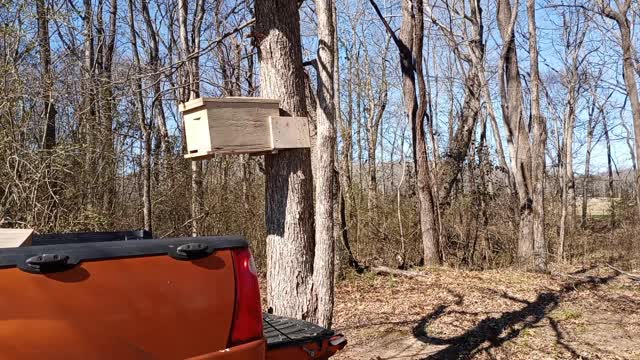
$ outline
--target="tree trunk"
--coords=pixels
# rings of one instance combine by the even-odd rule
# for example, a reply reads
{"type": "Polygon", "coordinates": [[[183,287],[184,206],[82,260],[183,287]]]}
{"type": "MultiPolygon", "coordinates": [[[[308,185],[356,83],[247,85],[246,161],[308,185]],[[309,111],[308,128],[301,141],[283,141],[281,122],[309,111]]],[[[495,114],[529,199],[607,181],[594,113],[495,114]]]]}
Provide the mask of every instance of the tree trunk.
{"type": "Polygon", "coordinates": [[[412,0],[402,0],[402,21],[398,38],[383,15],[374,0],[369,0],[399,50],[400,66],[403,80],[402,91],[407,114],[412,131],[413,153],[414,164],[417,176],[417,188],[419,200],[419,212],[424,265],[432,266],[441,264],[438,226],[436,222],[435,199],[429,173],[430,170],[425,142],[424,121],[426,114],[426,96],[424,79],[422,75],[422,51],[424,31],[423,18],[423,6],[421,2],[416,3],[415,14],[412,0]],[[416,74],[418,74],[420,105],[416,96],[416,74]]]}
{"type": "Polygon", "coordinates": [[[81,136],[78,140],[84,144],[88,145],[85,152],[83,181],[87,182],[86,193],[85,193],[87,205],[95,206],[97,194],[100,190],[95,184],[101,172],[97,165],[95,144],[97,144],[96,123],[97,118],[96,114],[95,77],[95,65],[93,13],[92,4],[91,0],[83,0],[83,46],[82,71],[83,75],[82,84],[82,99],[81,112],[82,116],[79,119],[79,125],[81,136]]]}
{"type": "Polygon", "coordinates": [[[332,0],[316,0],[316,10],[318,21],[318,48],[317,57],[318,65],[317,108],[316,115],[317,119],[316,152],[315,161],[317,162],[313,176],[315,180],[315,248],[313,272],[313,295],[312,302],[317,303],[317,312],[310,317],[310,321],[314,322],[324,327],[331,327],[333,310],[334,294],[334,225],[333,221],[334,199],[334,171],[336,138],[335,123],[335,96],[334,81],[335,41],[334,7],[332,0]]]}
{"type": "MultiPolygon", "coordinates": [[[[632,111],[635,140],[635,153],[640,155],[640,99],[638,93],[637,83],[635,78],[633,60],[632,42],[628,22],[628,21],[618,23],[620,28],[623,51],[624,79],[631,106],[632,111]]],[[[636,203],[640,213],[640,172],[636,171],[636,203]]]]}
{"type": "Polygon", "coordinates": [[[531,192],[532,187],[531,180],[531,153],[528,130],[523,118],[523,108],[522,104],[523,98],[515,40],[514,26],[518,11],[512,11],[510,0],[501,0],[498,2],[497,15],[501,36],[504,43],[500,59],[499,76],[503,118],[507,132],[507,141],[510,149],[512,171],[514,175],[518,195],[520,216],[517,255],[519,263],[526,266],[532,260],[533,254],[533,214],[531,192]]]}
{"type": "MultiPolygon", "coordinates": [[[[368,138],[367,159],[368,165],[367,169],[368,173],[367,182],[367,198],[368,222],[370,223],[374,221],[374,217],[376,204],[377,192],[378,185],[377,184],[376,161],[377,163],[376,155],[377,141],[378,134],[377,127],[373,127],[372,121],[368,121],[368,138]]],[[[370,228],[368,232],[369,237],[373,238],[373,233],[370,228]]],[[[369,223],[368,228],[373,227],[369,223]]]]}
{"type": "MultiPolygon", "coordinates": [[[[283,151],[265,156],[265,165],[266,177],[265,181],[267,241],[267,277],[268,305],[276,314],[304,319],[315,317],[316,309],[311,308],[309,298],[311,277],[313,270],[314,237],[313,222],[313,188],[309,150],[297,149],[283,151]]],[[[279,99],[282,113],[291,116],[307,116],[304,73],[302,66],[299,15],[296,2],[285,0],[256,0],[255,5],[256,24],[255,32],[260,35],[258,42],[258,51],[260,66],[261,96],[279,99]]]]}
{"type": "MultiPolygon", "coordinates": [[[[566,209],[563,210],[566,214],[566,225],[569,229],[573,229],[575,222],[575,205],[576,201],[575,188],[575,177],[573,169],[573,146],[576,116],[576,112],[578,80],[577,68],[572,68],[570,78],[570,84],[568,88],[567,101],[567,106],[564,120],[563,137],[563,169],[565,173],[563,178],[566,183],[563,188],[566,188],[566,209]]],[[[562,232],[566,234],[567,228],[562,232]]],[[[574,66],[578,65],[574,61],[574,66]]]]}
{"type": "MultiPolygon", "coordinates": [[[[623,58],[623,67],[624,79],[631,106],[635,139],[635,150],[636,156],[640,156],[640,99],[638,93],[638,88],[635,76],[635,69],[633,49],[633,42],[628,14],[630,8],[633,0],[620,0],[618,3],[618,11],[614,11],[611,7],[602,0],[598,0],[601,10],[605,16],[613,20],[617,23],[620,32],[620,36],[623,58]]],[[[636,204],[640,214],[640,172],[636,171],[635,188],[636,186],[636,204]]]]}
{"type": "MultiPolygon", "coordinates": [[[[469,1],[469,14],[463,18],[471,27],[468,40],[464,41],[467,51],[463,51],[459,42],[455,39],[458,35],[454,34],[452,30],[442,25],[431,15],[431,19],[442,31],[457,58],[462,73],[465,73],[464,88],[464,100],[458,116],[459,120],[454,133],[453,117],[453,88],[451,95],[452,102],[449,115],[449,146],[444,156],[433,169],[437,169],[437,175],[434,180],[434,191],[436,202],[437,216],[448,207],[451,193],[462,178],[465,161],[470,149],[474,131],[478,119],[480,108],[480,101],[482,94],[482,84],[480,78],[480,74],[484,65],[484,49],[482,13],[481,5],[479,0],[469,1]],[[469,69],[465,71],[463,63],[470,64],[469,69]]],[[[422,4],[416,4],[421,7],[417,10],[422,12],[422,4]]],[[[449,9],[451,15],[457,10],[449,9]]],[[[416,71],[420,70],[416,65],[416,71]]]]}
{"type": "Polygon", "coordinates": [[[531,75],[531,115],[533,126],[532,157],[532,178],[533,188],[532,199],[533,203],[532,207],[533,211],[533,245],[534,269],[538,271],[545,271],[547,268],[547,245],[545,237],[545,210],[544,206],[545,188],[545,154],[547,134],[546,121],[541,112],[540,101],[540,79],[538,67],[538,54],[535,0],[527,0],[527,6],[529,37],[530,69],[531,75]]]}
{"type": "MultiPolygon", "coordinates": [[[[575,24],[575,32],[569,31],[564,32],[563,38],[567,55],[571,54],[571,58],[569,62],[566,106],[563,119],[562,162],[562,195],[561,224],[558,254],[560,260],[564,259],[567,236],[568,232],[574,230],[576,222],[576,210],[575,177],[573,169],[573,146],[578,98],[581,87],[580,62],[580,52],[587,29],[579,29],[579,24],[575,24]]],[[[570,28],[569,21],[563,16],[563,21],[565,28],[570,28]]]]}
{"type": "Polygon", "coordinates": [[[102,207],[105,212],[110,213],[113,209],[117,196],[117,160],[115,149],[113,125],[114,121],[116,104],[113,94],[113,81],[112,70],[115,48],[118,8],[118,0],[110,0],[109,13],[109,23],[108,28],[101,30],[102,34],[99,40],[103,48],[102,52],[101,65],[99,69],[99,91],[101,119],[101,138],[100,140],[101,150],[100,162],[104,172],[103,179],[103,194],[102,207]]]}
{"type": "MultiPolygon", "coordinates": [[[[403,22],[413,20],[415,25],[413,30],[412,49],[415,60],[415,70],[418,83],[418,91],[417,108],[414,126],[414,144],[416,157],[417,181],[418,192],[420,201],[420,222],[421,226],[424,264],[428,266],[441,265],[439,230],[435,209],[433,187],[429,173],[430,169],[429,160],[426,145],[424,122],[427,115],[427,92],[422,69],[423,57],[424,15],[422,0],[415,3],[415,15],[410,15],[403,10],[403,22]]],[[[405,3],[407,10],[411,10],[407,1],[405,3]]]]}
{"type": "MultiPolygon", "coordinates": [[[[199,82],[199,75],[194,65],[198,63],[199,56],[192,60],[188,59],[192,52],[187,30],[188,4],[187,0],[179,0],[178,7],[178,13],[180,48],[180,57],[183,69],[181,73],[181,101],[184,102],[199,97],[199,88],[197,85],[199,82]]],[[[201,231],[203,199],[202,180],[202,161],[197,160],[191,162],[191,228],[192,236],[197,236],[201,231]]],[[[199,33],[193,36],[199,38],[199,33]]],[[[199,46],[199,40],[195,43],[199,46]]],[[[198,50],[193,49],[194,52],[198,50]]]]}
{"type": "Polygon", "coordinates": [[[53,99],[53,76],[51,66],[51,51],[48,26],[49,26],[48,8],[44,0],[36,0],[36,6],[38,29],[38,42],[43,83],[42,90],[44,102],[44,111],[46,120],[43,141],[43,149],[48,150],[53,149],[56,145],[56,111],[53,99]]]}
{"type": "MultiPolygon", "coordinates": [[[[386,68],[386,61],[389,44],[388,41],[380,57],[383,59],[381,68],[376,70],[380,72],[380,79],[381,83],[377,97],[374,97],[374,93],[371,79],[374,75],[371,66],[369,56],[365,41],[364,45],[365,55],[366,78],[365,83],[369,110],[367,116],[367,133],[368,137],[367,152],[368,169],[367,190],[367,203],[369,222],[369,237],[373,238],[372,224],[375,220],[378,185],[377,162],[376,152],[380,135],[380,128],[388,100],[388,92],[386,68]]],[[[381,157],[383,153],[381,150],[381,157]]]]}
{"type": "Polygon", "coordinates": [[[479,72],[479,79],[481,84],[483,97],[484,97],[491,123],[492,131],[496,148],[496,153],[499,165],[503,168],[506,173],[506,177],[505,182],[509,189],[511,194],[515,197],[517,193],[514,183],[512,179],[512,174],[506,160],[499,129],[495,110],[491,96],[489,85],[486,79],[485,71],[483,65],[483,70],[479,72]]]}
{"type": "Polygon", "coordinates": [[[162,158],[161,163],[161,170],[163,173],[167,170],[167,162],[170,156],[169,132],[166,123],[166,116],[164,110],[163,99],[163,95],[161,87],[161,83],[162,75],[160,67],[160,49],[159,44],[160,42],[159,35],[153,23],[149,8],[148,0],[141,0],[141,8],[149,39],[151,44],[148,48],[149,54],[149,62],[150,68],[153,73],[151,77],[153,93],[152,103],[153,117],[158,127],[159,133],[160,154],[162,158]]]}
{"type": "MultiPolygon", "coordinates": [[[[151,129],[146,120],[142,82],[141,77],[137,76],[132,80],[135,100],[137,109],[136,109],[140,130],[143,135],[142,174],[143,178],[143,207],[144,229],[150,232],[152,231],[151,184],[151,129]]],[[[138,49],[134,17],[134,7],[133,0],[128,0],[129,18],[129,23],[131,38],[131,44],[135,69],[137,74],[141,74],[141,64],[138,49]]]]}
{"type": "Polygon", "coordinates": [[[561,210],[559,236],[556,254],[559,260],[563,261],[565,257],[564,253],[566,240],[566,235],[568,203],[567,173],[563,165],[560,176],[561,198],[561,210]]]}
{"type": "Polygon", "coordinates": [[[582,187],[581,217],[581,227],[584,228],[586,227],[588,219],[587,209],[588,201],[588,188],[590,185],[590,164],[592,147],[592,143],[594,128],[593,119],[595,115],[595,106],[596,104],[594,99],[588,113],[587,133],[587,137],[585,161],[585,166],[582,187]]]}
{"type": "Polygon", "coordinates": [[[612,159],[611,144],[608,125],[607,120],[607,116],[602,110],[601,113],[606,146],[607,152],[607,167],[608,181],[607,194],[609,198],[610,204],[610,231],[613,232],[615,224],[615,202],[614,198],[613,177],[612,159]]]}
{"type": "Polygon", "coordinates": [[[453,134],[446,152],[438,166],[439,204],[442,208],[448,206],[452,190],[456,184],[460,174],[463,169],[465,160],[469,151],[473,133],[476,125],[480,109],[480,103],[481,89],[477,66],[472,65],[465,79],[465,90],[464,101],[460,113],[459,124],[453,134]]]}

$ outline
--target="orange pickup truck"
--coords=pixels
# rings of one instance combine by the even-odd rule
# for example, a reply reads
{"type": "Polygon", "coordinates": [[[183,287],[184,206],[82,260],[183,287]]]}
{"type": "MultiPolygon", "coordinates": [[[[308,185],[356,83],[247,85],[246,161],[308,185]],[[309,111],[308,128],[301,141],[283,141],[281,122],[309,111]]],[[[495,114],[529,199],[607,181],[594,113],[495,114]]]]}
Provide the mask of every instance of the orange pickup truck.
{"type": "Polygon", "coordinates": [[[0,359],[226,359],[326,359],[344,347],[347,339],[327,329],[302,321],[262,313],[258,279],[248,243],[240,237],[212,237],[153,239],[145,232],[52,234],[33,237],[31,246],[0,250],[0,307],[3,315],[0,321],[0,359]]]}

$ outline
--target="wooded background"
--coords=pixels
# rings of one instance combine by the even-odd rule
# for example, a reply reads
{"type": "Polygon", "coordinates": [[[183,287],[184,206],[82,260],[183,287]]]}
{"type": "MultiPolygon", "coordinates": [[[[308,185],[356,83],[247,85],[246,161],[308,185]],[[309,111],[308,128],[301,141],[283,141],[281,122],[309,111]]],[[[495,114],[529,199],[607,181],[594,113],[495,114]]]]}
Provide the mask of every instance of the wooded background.
{"type": "Polygon", "coordinates": [[[633,235],[640,196],[635,157],[640,148],[640,108],[637,79],[640,75],[640,3],[630,0],[495,0],[362,1],[342,0],[273,5],[245,0],[68,0],[0,1],[0,227],[32,227],[39,232],[90,231],[146,228],[159,237],[199,234],[242,234],[250,240],[260,269],[266,269],[267,237],[275,236],[271,212],[286,206],[287,189],[272,180],[301,163],[297,197],[302,226],[313,229],[314,217],[330,218],[332,226],[319,228],[311,238],[334,232],[338,274],[348,266],[360,267],[379,264],[401,267],[442,264],[479,269],[516,265],[543,270],[549,262],[580,259],[593,251],[593,236],[607,236],[611,245],[637,251],[638,239],[633,235]],[[309,152],[296,150],[273,156],[220,156],[192,163],[184,159],[185,139],[177,104],[198,96],[248,96],[285,97],[282,108],[292,114],[310,115],[313,136],[322,146],[309,152]],[[299,37],[286,43],[294,61],[290,75],[278,74],[278,61],[268,65],[272,29],[281,26],[299,37]],[[266,13],[274,16],[273,23],[265,23],[266,13]]]}

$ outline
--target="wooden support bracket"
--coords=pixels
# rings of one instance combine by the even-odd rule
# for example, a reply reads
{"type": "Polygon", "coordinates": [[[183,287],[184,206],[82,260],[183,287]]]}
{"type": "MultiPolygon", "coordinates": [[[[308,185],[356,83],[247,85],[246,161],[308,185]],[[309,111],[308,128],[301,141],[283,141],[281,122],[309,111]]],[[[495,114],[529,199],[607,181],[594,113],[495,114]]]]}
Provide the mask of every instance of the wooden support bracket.
{"type": "Polygon", "coordinates": [[[310,139],[308,122],[308,118],[304,117],[292,117],[270,116],[269,121],[271,142],[271,146],[273,150],[299,148],[310,148],[310,139]]]}

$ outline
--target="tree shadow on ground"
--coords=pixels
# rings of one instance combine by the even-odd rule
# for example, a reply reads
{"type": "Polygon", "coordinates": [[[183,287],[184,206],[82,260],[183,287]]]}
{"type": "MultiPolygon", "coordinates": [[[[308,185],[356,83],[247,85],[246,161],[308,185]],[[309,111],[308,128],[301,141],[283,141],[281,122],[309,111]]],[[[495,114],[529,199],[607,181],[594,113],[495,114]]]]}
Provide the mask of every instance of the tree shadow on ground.
{"type": "MultiPolygon", "coordinates": [[[[531,302],[513,297],[505,293],[501,294],[502,297],[526,305],[520,309],[503,313],[499,318],[489,317],[483,319],[473,328],[468,330],[461,335],[449,338],[441,338],[429,335],[426,328],[429,324],[445,314],[448,305],[440,305],[432,312],[424,316],[412,329],[414,337],[425,344],[436,345],[446,345],[448,346],[433,354],[429,355],[426,359],[468,359],[481,352],[486,352],[518,337],[524,330],[533,327],[547,317],[549,313],[556,309],[564,296],[584,287],[593,287],[605,284],[619,275],[612,275],[605,277],[590,277],[566,284],[558,291],[551,291],[540,293],[535,300],[531,302]]],[[[575,357],[579,356],[578,352],[566,343],[557,322],[552,321],[551,325],[556,335],[556,342],[575,357]]]]}

